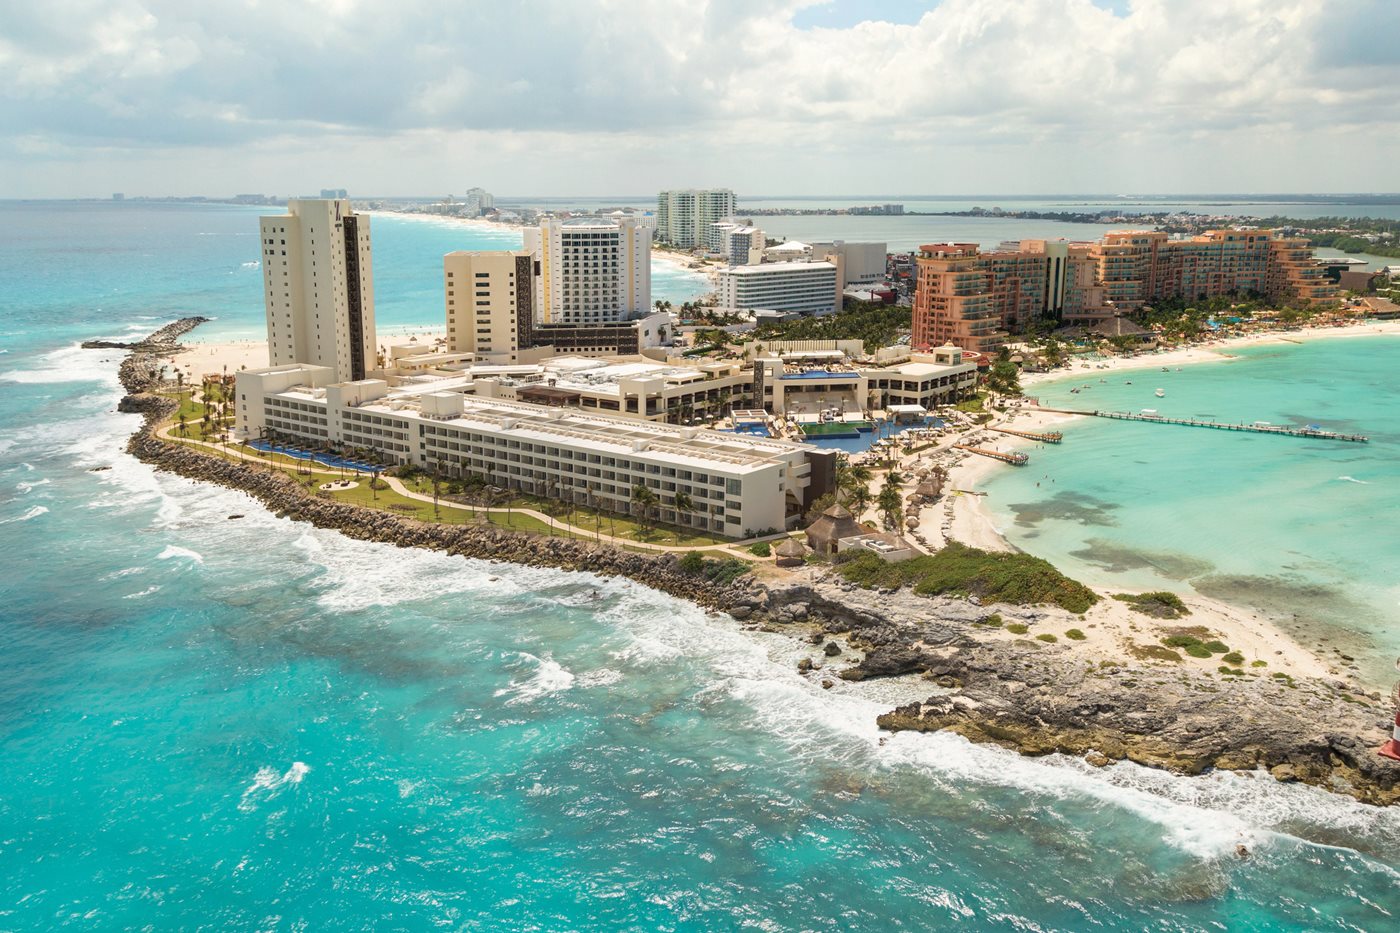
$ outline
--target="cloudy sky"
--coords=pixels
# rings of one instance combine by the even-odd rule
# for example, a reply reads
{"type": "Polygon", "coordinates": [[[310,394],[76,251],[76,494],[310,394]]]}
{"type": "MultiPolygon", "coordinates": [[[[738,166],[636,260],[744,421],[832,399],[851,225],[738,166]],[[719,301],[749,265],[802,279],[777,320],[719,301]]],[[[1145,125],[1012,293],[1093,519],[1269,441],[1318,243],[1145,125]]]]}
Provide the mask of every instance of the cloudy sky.
{"type": "Polygon", "coordinates": [[[1400,0],[596,0],[0,0],[0,197],[261,192],[284,194],[341,186],[360,196],[458,193],[475,184],[506,195],[635,195],[670,186],[725,185],[748,195],[1400,191],[1400,0]]]}

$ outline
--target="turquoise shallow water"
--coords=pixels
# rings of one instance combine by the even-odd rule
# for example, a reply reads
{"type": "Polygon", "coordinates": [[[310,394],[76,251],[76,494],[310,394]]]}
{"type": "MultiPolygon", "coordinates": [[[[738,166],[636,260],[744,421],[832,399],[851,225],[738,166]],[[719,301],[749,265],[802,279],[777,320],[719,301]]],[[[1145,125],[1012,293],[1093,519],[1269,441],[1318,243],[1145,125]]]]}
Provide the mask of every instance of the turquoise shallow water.
{"type": "Polygon", "coordinates": [[[1157,368],[1106,375],[1090,370],[1031,389],[1049,406],[1134,411],[1152,407],[1165,416],[1235,423],[1320,424],[1330,430],[1368,435],[1370,443],[1357,444],[1080,418],[1066,425],[1063,445],[1035,448],[1028,468],[1000,471],[986,485],[989,503],[1010,541],[1087,580],[1107,586],[1193,588],[1206,595],[1265,610],[1310,646],[1322,640],[1362,659],[1369,677],[1388,687],[1400,646],[1400,591],[1393,571],[1400,562],[1400,536],[1393,527],[1400,505],[1400,336],[1365,336],[1244,347],[1237,359],[1189,366],[1165,374],[1157,368]]]}
{"type": "MultiPolygon", "coordinates": [[[[360,542],[279,519],[239,494],[156,474],[119,452],[136,419],[116,413],[115,361],[71,348],[80,336],[137,332],[215,300],[236,309],[241,260],[240,217],[216,208],[130,208],[95,217],[69,206],[0,206],[0,549],[0,929],[769,929],[1391,929],[1400,906],[1400,815],[1264,779],[1220,774],[1188,780],[1124,765],[1096,770],[1074,760],[1029,760],[946,736],[897,735],[882,745],[872,719],[891,702],[824,690],[794,673],[795,649],[780,635],[753,635],[632,583],[478,562],[360,542]],[[1240,839],[1257,853],[1247,864],[1227,856],[1240,839]],[[70,230],[45,241],[23,231],[70,230]],[[138,237],[170,249],[127,248],[138,237]]],[[[376,227],[376,255],[388,255],[419,228],[376,227]]]]}

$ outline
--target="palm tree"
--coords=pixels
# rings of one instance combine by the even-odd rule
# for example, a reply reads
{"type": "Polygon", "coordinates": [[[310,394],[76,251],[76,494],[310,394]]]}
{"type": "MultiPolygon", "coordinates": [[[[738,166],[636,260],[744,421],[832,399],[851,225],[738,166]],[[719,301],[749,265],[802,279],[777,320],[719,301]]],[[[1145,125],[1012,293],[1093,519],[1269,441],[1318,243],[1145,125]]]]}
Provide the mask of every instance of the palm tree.
{"type": "Polygon", "coordinates": [[[858,519],[864,512],[871,502],[871,494],[868,486],[862,484],[846,491],[848,496],[848,508],[858,519]]]}
{"type": "Polygon", "coordinates": [[[641,511],[642,523],[645,527],[650,525],[650,510],[657,500],[656,494],[644,485],[638,484],[633,487],[631,501],[634,507],[641,511]]]}
{"type": "Polygon", "coordinates": [[[680,524],[680,516],[683,514],[687,515],[691,513],[695,510],[695,505],[691,496],[687,493],[683,491],[678,491],[674,498],[673,507],[677,515],[677,524],[680,524]]]}
{"type": "Polygon", "coordinates": [[[187,420],[186,416],[183,412],[179,412],[178,419],[179,433],[183,436],[187,436],[187,420]]]}
{"type": "Polygon", "coordinates": [[[432,471],[431,475],[432,481],[433,502],[434,516],[435,520],[439,519],[440,469],[439,460],[435,459],[431,463],[432,471]]]}
{"type": "Polygon", "coordinates": [[[902,509],[903,499],[897,486],[888,483],[882,487],[877,499],[877,505],[887,527],[897,528],[902,509]]]}

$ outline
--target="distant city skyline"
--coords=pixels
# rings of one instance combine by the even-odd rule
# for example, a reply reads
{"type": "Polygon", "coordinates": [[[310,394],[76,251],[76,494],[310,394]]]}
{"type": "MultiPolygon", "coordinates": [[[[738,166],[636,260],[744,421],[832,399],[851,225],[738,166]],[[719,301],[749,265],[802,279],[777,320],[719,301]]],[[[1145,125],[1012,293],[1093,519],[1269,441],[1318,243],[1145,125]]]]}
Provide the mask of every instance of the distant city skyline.
{"type": "Polygon", "coordinates": [[[709,0],[678,9],[622,0],[601,6],[541,0],[518,6],[403,5],[371,0],[276,5],[77,0],[59,7],[0,0],[6,26],[0,40],[0,198],[311,193],[334,184],[354,196],[462,192],[472,186],[549,198],[710,186],[799,198],[833,191],[932,190],[944,196],[1124,192],[1227,194],[1395,190],[1392,140],[1400,131],[1400,49],[1378,38],[1397,34],[1400,4],[1374,0],[1335,5],[1298,0],[881,0],[788,0],[765,5],[709,0]]]}

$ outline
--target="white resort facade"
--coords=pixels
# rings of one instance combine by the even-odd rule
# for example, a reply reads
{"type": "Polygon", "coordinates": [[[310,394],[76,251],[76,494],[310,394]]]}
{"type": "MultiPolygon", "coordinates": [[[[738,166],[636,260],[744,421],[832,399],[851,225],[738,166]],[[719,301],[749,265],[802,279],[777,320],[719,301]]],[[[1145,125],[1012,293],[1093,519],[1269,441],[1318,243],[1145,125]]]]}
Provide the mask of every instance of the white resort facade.
{"type": "Polygon", "coordinates": [[[299,364],[238,373],[238,431],[242,437],[275,436],[372,452],[393,463],[414,465],[447,477],[479,476],[493,485],[622,513],[632,512],[636,486],[643,486],[655,494],[660,521],[736,538],[787,528],[817,496],[829,490],[835,455],[796,443],[592,414],[574,409],[528,404],[414,387],[393,389],[381,378],[336,383],[329,367],[299,364]]]}
{"type": "Polygon", "coordinates": [[[775,310],[817,315],[834,314],[842,305],[842,277],[836,263],[825,261],[810,262],[779,262],[750,265],[735,265],[720,270],[717,275],[718,306],[750,310],[775,310]]]}
{"type": "Polygon", "coordinates": [[[539,287],[534,299],[535,316],[541,323],[588,324],[622,321],[651,312],[650,254],[652,231],[630,216],[609,220],[598,218],[575,218],[564,220],[546,216],[537,226],[524,230],[524,248],[539,261],[539,287]]]}

